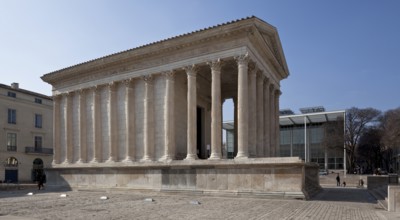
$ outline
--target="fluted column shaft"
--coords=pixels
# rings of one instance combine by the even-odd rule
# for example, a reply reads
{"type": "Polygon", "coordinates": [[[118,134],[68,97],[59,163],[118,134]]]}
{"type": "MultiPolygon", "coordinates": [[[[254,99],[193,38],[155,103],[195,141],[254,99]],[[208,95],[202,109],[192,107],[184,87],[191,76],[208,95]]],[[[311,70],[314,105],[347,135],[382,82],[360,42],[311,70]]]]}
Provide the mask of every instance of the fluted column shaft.
{"type": "Polygon", "coordinates": [[[185,68],[187,75],[188,86],[187,99],[187,155],[185,160],[189,160],[198,159],[197,153],[196,152],[197,144],[196,140],[197,136],[197,128],[196,124],[197,114],[196,115],[197,107],[196,105],[197,101],[197,93],[196,72],[196,68],[193,64],[193,66],[189,66],[185,68]]]}
{"type": "Polygon", "coordinates": [[[175,159],[175,117],[174,111],[175,111],[174,104],[175,106],[174,95],[175,97],[174,89],[175,91],[174,78],[175,72],[171,71],[164,73],[166,82],[164,104],[164,143],[165,141],[164,155],[161,160],[169,161],[175,159]]]}
{"type": "Polygon", "coordinates": [[[257,77],[257,101],[256,105],[257,109],[256,117],[257,117],[256,121],[257,127],[257,142],[256,146],[257,150],[257,156],[259,157],[263,157],[264,155],[264,116],[264,111],[263,113],[264,107],[264,99],[263,101],[264,95],[264,86],[263,88],[264,82],[264,77],[262,73],[263,72],[258,72],[257,77]]]}
{"type": "Polygon", "coordinates": [[[102,126],[101,122],[100,95],[100,88],[96,86],[92,89],[93,95],[93,119],[92,123],[93,129],[93,141],[94,145],[93,150],[93,157],[91,162],[95,163],[103,161],[102,160],[102,139],[101,130],[102,126]]]}
{"type": "Polygon", "coordinates": [[[58,95],[53,97],[54,108],[53,115],[53,147],[54,145],[53,152],[53,164],[59,164],[60,162],[60,144],[61,146],[60,139],[60,126],[61,128],[60,121],[60,95],[58,95]]]}
{"type": "Polygon", "coordinates": [[[134,108],[134,97],[132,80],[130,79],[125,81],[124,80],[125,86],[125,118],[126,116],[125,125],[126,130],[125,139],[125,146],[126,156],[124,160],[124,162],[131,162],[134,160],[135,156],[135,122],[134,113],[135,115],[134,108]]]}
{"type": "Polygon", "coordinates": [[[145,89],[144,110],[144,154],[142,160],[143,161],[152,161],[154,156],[154,125],[153,104],[153,80],[151,76],[144,76],[143,79],[145,83],[145,89]]]}
{"type": "Polygon", "coordinates": [[[280,131],[279,114],[279,98],[281,94],[281,93],[279,89],[276,89],[275,92],[274,107],[275,105],[275,117],[274,115],[275,121],[275,129],[274,127],[275,133],[275,152],[275,156],[278,157],[280,156],[280,150],[279,152],[280,146],[280,131]]]}
{"type": "Polygon", "coordinates": [[[117,104],[117,96],[116,92],[117,88],[117,84],[115,82],[111,82],[108,86],[109,99],[108,112],[108,119],[109,131],[108,129],[109,137],[109,156],[107,162],[114,162],[118,160],[118,148],[117,150],[118,144],[118,137],[117,120],[118,122],[117,115],[117,108],[116,110],[117,104]]]}
{"type": "Polygon", "coordinates": [[[236,57],[238,65],[238,155],[234,158],[239,159],[244,158],[248,158],[248,110],[247,112],[248,106],[248,56],[246,55],[236,57]]]}
{"type": "Polygon", "coordinates": [[[269,147],[270,157],[275,157],[275,150],[274,148],[276,140],[275,139],[275,116],[274,118],[275,113],[275,109],[274,100],[275,100],[274,95],[274,88],[275,88],[273,84],[271,84],[270,87],[270,97],[269,95],[270,110],[269,117],[270,121],[270,125],[269,130],[270,128],[270,135],[269,133],[270,139],[270,145],[269,147]]]}
{"type": "Polygon", "coordinates": [[[211,84],[211,99],[212,103],[211,108],[211,152],[210,159],[221,159],[222,135],[222,120],[221,97],[221,61],[217,60],[210,63],[212,80],[211,84]]]}
{"type": "Polygon", "coordinates": [[[249,130],[248,134],[249,136],[248,138],[249,142],[248,147],[249,145],[249,156],[252,157],[256,157],[257,153],[256,145],[257,143],[257,115],[256,108],[257,110],[256,101],[257,92],[256,87],[256,73],[257,69],[254,68],[250,71],[249,76],[249,99],[248,104],[249,114],[248,112],[249,118],[249,130]]]}
{"type": "Polygon", "coordinates": [[[87,161],[87,141],[86,122],[86,91],[84,90],[80,90],[79,93],[79,145],[79,149],[78,162],[82,162],[82,163],[87,161]]]}
{"type": "Polygon", "coordinates": [[[270,96],[270,87],[268,78],[267,77],[264,81],[264,97],[263,95],[264,101],[264,156],[266,157],[270,157],[270,125],[271,121],[270,120],[270,104],[269,100],[270,96]]]}
{"type": "Polygon", "coordinates": [[[65,132],[65,146],[66,148],[64,152],[65,152],[65,159],[64,163],[70,163],[72,162],[73,152],[73,142],[72,137],[73,139],[72,131],[73,133],[72,126],[72,102],[73,94],[69,93],[68,93],[64,95],[65,99],[66,99],[64,108],[65,132]]]}

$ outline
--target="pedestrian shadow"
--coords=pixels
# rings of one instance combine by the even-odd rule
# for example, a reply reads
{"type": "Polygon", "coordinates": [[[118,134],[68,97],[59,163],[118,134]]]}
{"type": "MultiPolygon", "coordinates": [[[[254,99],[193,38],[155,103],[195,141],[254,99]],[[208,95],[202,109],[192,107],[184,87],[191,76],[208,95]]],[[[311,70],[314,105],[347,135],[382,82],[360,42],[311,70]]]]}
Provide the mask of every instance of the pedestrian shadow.
{"type": "Polygon", "coordinates": [[[327,187],[323,187],[322,189],[317,195],[310,199],[312,201],[327,201],[342,202],[346,202],[365,203],[376,204],[378,203],[376,199],[370,194],[366,188],[358,188],[330,187],[332,188],[327,187]]]}

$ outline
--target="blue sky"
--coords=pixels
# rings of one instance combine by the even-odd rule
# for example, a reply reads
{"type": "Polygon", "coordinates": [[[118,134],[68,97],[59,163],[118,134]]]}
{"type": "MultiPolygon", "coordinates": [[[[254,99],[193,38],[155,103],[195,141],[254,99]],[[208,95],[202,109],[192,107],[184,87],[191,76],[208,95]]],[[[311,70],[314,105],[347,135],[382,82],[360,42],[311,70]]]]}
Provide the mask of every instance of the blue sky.
{"type": "MultiPolygon", "coordinates": [[[[41,81],[40,76],[49,72],[103,56],[185,33],[233,20],[254,15],[277,27],[291,75],[282,82],[280,108],[289,108],[297,112],[300,107],[323,106],[328,110],[340,110],[355,106],[360,108],[371,107],[385,111],[399,106],[400,80],[400,1],[392,0],[374,1],[370,0],[338,1],[310,0],[245,0],[145,0],[141,1],[113,0],[104,1],[100,0],[36,1],[0,0],[0,83],[7,84],[18,81],[23,88],[51,96],[51,86],[41,81]]],[[[232,119],[229,112],[225,119],[232,119]]]]}

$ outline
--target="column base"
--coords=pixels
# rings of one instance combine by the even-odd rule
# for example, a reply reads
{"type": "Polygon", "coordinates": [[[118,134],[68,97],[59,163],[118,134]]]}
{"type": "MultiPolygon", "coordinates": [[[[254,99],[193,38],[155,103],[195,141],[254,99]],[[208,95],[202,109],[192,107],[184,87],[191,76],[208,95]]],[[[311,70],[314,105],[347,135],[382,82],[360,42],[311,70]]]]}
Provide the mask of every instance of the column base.
{"type": "Polygon", "coordinates": [[[132,163],[133,161],[133,159],[129,156],[128,156],[121,162],[128,163],[132,163]]]}
{"type": "Polygon", "coordinates": [[[109,157],[109,159],[104,162],[106,163],[115,163],[116,161],[114,157],[109,157]]]}
{"type": "Polygon", "coordinates": [[[153,159],[148,156],[143,157],[140,161],[141,162],[153,162],[153,159]]]}
{"type": "Polygon", "coordinates": [[[81,164],[86,162],[81,159],[79,159],[80,160],[76,161],[77,164],[81,164]]]}
{"type": "Polygon", "coordinates": [[[209,160],[217,160],[221,159],[221,154],[216,153],[212,153],[208,159],[209,160]]]}
{"type": "Polygon", "coordinates": [[[159,159],[159,161],[164,162],[170,162],[175,159],[174,158],[174,157],[170,155],[164,155],[163,157],[159,159]]]}
{"type": "Polygon", "coordinates": [[[248,155],[241,152],[238,152],[237,156],[233,159],[237,160],[236,159],[242,160],[240,159],[247,159],[250,157],[248,155]]]}
{"type": "Polygon", "coordinates": [[[187,154],[186,158],[184,159],[185,161],[196,160],[198,159],[198,156],[195,154],[187,154]]]}
{"type": "Polygon", "coordinates": [[[70,161],[67,159],[66,159],[61,163],[64,164],[70,164],[70,161]]]}
{"type": "Polygon", "coordinates": [[[93,158],[90,162],[91,163],[99,163],[98,159],[97,158],[93,158]]]}

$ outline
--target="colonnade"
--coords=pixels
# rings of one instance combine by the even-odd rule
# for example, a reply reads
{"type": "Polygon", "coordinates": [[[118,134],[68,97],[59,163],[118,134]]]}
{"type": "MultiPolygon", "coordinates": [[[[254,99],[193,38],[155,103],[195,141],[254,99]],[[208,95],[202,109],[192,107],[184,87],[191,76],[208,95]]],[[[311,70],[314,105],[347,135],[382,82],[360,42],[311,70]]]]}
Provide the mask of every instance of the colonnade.
{"type": "MultiPolygon", "coordinates": [[[[143,85],[143,118],[135,118],[135,108],[133,79],[128,79],[103,85],[99,85],[54,96],[54,164],[87,163],[96,163],[131,162],[136,160],[145,161],[155,161],[155,116],[153,75],[142,76],[143,85]],[[143,154],[141,158],[137,158],[136,134],[137,130],[135,126],[136,120],[143,120],[143,154]],[[123,85],[126,94],[123,98],[124,120],[118,120],[118,110],[119,102],[117,88],[123,85]],[[120,127],[125,128],[124,147],[125,156],[121,158],[119,151],[120,127]],[[102,100],[100,93],[105,88],[107,93],[107,99],[102,100]],[[104,131],[107,131],[107,143],[102,143],[104,131]],[[102,153],[104,144],[106,145],[107,155],[102,153]],[[78,126],[73,126],[74,117],[78,122],[78,126]],[[107,102],[107,107],[102,107],[102,102],[107,102]],[[78,135],[74,135],[74,129],[78,129],[78,135]],[[74,96],[77,104],[73,105],[74,96]],[[107,125],[107,130],[101,130],[107,125]],[[73,108],[78,108],[74,112],[73,108]]],[[[237,130],[237,154],[235,159],[245,159],[249,157],[266,157],[277,156],[279,141],[279,88],[265,72],[255,65],[249,66],[250,59],[247,54],[235,57],[238,72],[237,93],[233,96],[235,104],[235,126],[237,130]]],[[[211,152],[210,159],[217,160],[222,158],[222,98],[221,85],[222,61],[218,59],[208,63],[211,73],[211,152]]],[[[156,75],[164,77],[165,84],[163,112],[164,142],[163,156],[158,159],[164,161],[174,160],[177,152],[175,139],[176,135],[175,123],[176,119],[175,110],[175,76],[178,71],[173,70],[156,75]]],[[[197,107],[197,84],[196,79],[199,69],[197,65],[192,65],[184,68],[187,78],[187,154],[185,160],[197,160],[197,125],[196,111],[197,107]]]]}

